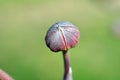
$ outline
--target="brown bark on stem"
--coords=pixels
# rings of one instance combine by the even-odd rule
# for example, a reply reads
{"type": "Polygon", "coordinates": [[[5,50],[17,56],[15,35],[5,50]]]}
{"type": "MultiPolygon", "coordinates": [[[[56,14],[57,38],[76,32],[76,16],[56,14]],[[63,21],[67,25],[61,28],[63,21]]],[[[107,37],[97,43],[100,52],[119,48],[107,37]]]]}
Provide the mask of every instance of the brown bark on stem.
{"type": "Polygon", "coordinates": [[[64,66],[64,79],[62,80],[72,80],[72,70],[70,66],[70,60],[68,50],[64,51],[63,50],[63,54],[64,66]]]}

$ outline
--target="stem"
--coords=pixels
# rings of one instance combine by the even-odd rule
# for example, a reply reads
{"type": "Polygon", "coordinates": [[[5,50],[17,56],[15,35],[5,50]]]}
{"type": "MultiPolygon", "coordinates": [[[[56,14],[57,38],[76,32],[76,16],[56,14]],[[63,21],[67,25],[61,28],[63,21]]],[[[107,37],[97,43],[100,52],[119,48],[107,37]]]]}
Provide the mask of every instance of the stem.
{"type": "Polygon", "coordinates": [[[64,79],[62,80],[72,80],[72,70],[70,66],[70,60],[68,50],[64,51],[63,50],[63,54],[64,64],[64,79]]]}

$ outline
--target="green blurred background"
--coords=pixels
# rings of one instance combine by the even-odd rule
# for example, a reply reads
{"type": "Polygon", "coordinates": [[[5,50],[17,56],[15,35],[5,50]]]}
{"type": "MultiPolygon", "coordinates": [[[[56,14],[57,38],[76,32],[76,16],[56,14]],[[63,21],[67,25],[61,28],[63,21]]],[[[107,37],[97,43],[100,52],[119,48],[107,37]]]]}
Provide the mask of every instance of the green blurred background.
{"type": "Polygon", "coordinates": [[[63,58],[61,52],[58,52],[61,54],[51,52],[46,46],[45,43],[44,39],[47,31],[52,24],[58,21],[64,21],[68,20],[74,24],[80,29],[81,33],[81,37],[79,41],[79,45],[78,45],[74,48],[70,50],[71,65],[73,70],[73,79],[76,80],[120,80],[120,36],[115,37],[117,36],[116,35],[113,30],[116,19],[120,19],[120,0],[0,0],[0,68],[4,70],[10,74],[15,80],[62,80],[63,78],[63,58]]]}

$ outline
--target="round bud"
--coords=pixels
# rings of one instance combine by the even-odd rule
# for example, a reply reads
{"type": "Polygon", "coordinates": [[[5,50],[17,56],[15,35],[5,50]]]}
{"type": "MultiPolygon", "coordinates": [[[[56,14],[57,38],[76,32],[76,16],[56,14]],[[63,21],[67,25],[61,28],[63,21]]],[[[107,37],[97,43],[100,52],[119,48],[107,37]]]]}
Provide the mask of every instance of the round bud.
{"type": "Polygon", "coordinates": [[[80,32],[76,26],[71,23],[67,21],[63,21],[65,22],[58,22],[52,25],[48,31],[45,38],[46,44],[51,50],[55,52],[67,50],[70,48],[75,47],[78,42],[78,40],[80,36],[80,32]]]}

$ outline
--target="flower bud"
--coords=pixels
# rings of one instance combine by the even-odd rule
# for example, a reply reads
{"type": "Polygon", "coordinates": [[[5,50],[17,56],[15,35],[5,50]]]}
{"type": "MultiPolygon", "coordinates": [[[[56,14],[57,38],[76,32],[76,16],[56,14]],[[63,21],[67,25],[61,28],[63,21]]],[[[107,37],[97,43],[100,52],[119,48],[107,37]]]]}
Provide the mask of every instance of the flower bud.
{"type": "Polygon", "coordinates": [[[75,47],[78,42],[78,40],[80,36],[80,32],[76,26],[69,22],[65,21],[66,22],[58,22],[52,25],[48,31],[45,38],[46,44],[51,50],[55,52],[67,50],[70,48],[75,47]]]}

